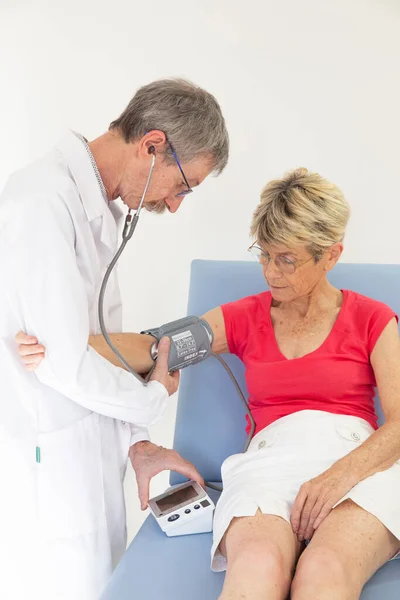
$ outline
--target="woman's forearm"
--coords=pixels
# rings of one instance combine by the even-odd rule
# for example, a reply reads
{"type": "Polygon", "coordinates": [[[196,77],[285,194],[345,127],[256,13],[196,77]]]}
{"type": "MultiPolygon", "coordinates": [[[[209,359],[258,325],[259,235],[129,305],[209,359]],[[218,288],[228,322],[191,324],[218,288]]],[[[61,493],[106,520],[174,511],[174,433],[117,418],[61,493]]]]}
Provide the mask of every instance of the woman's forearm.
{"type": "MultiPolygon", "coordinates": [[[[156,340],[153,336],[134,333],[118,333],[116,334],[109,334],[110,339],[115,346],[133,369],[135,371],[142,374],[149,372],[153,365],[153,361],[150,355],[150,347],[156,340]]],[[[110,348],[102,335],[94,335],[89,337],[89,345],[99,354],[116,366],[124,368],[122,364],[110,348]]]]}
{"type": "MultiPolygon", "coordinates": [[[[152,336],[133,333],[108,334],[112,342],[129,364],[136,372],[143,374],[149,372],[153,365],[153,361],[150,355],[150,349],[152,344],[158,340],[152,336]]],[[[226,336],[223,314],[221,308],[217,307],[201,317],[207,321],[213,332],[214,340],[212,350],[217,353],[229,352],[226,336]]],[[[89,336],[89,345],[101,355],[113,364],[119,367],[124,367],[109,347],[102,335],[89,336]]]]}
{"type": "Polygon", "coordinates": [[[400,459],[400,418],[387,421],[365,441],[361,445],[339,460],[333,466],[333,468],[338,468],[352,475],[354,479],[354,485],[380,471],[383,471],[391,467],[394,463],[400,459]]]}

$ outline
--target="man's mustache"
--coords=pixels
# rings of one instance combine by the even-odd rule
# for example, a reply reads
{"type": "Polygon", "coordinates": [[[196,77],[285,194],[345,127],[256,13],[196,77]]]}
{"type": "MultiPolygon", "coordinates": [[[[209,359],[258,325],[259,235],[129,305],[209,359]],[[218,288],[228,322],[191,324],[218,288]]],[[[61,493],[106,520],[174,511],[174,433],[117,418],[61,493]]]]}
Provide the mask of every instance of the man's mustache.
{"type": "Polygon", "coordinates": [[[143,207],[149,212],[160,214],[164,213],[166,211],[167,207],[164,201],[162,199],[161,201],[144,203],[143,207]]]}

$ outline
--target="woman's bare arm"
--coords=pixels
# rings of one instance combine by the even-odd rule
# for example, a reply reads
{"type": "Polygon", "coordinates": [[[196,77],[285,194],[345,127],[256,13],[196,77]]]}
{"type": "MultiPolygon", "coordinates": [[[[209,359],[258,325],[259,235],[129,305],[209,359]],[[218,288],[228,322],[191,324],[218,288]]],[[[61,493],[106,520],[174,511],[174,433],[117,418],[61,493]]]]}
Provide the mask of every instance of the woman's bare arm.
{"type": "Polygon", "coordinates": [[[348,470],[354,473],[356,478],[356,483],[376,473],[387,469],[400,459],[400,339],[396,320],[394,317],[384,329],[377,342],[371,354],[371,362],[376,380],[383,412],[385,417],[385,423],[364,442],[358,447],[341,460],[348,470]]]}
{"type": "MultiPolygon", "coordinates": [[[[150,356],[150,351],[151,345],[157,340],[149,335],[143,335],[135,333],[120,333],[118,334],[110,334],[110,338],[112,342],[134,370],[139,373],[146,373],[151,369],[153,362],[150,356]]],[[[214,341],[212,347],[213,352],[218,353],[228,352],[224,320],[221,307],[216,307],[205,314],[202,318],[208,322],[214,334],[214,341]]],[[[89,336],[89,344],[93,348],[102,356],[117,366],[123,366],[111,350],[102,335],[89,336]]]]}
{"type": "MultiPolygon", "coordinates": [[[[153,336],[134,333],[118,333],[114,334],[109,334],[111,341],[135,372],[143,374],[149,372],[153,365],[153,361],[150,355],[150,349],[152,344],[157,341],[153,336]]],[[[101,334],[89,336],[89,345],[99,354],[116,366],[125,368],[111,349],[103,336],[101,334]]]]}
{"type": "MultiPolygon", "coordinates": [[[[108,335],[113,344],[123,356],[131,367],[137,372],[143,374],[149,372],[153,365],[150,353],[151,346],[156,340],[153,336],[134,333],[117,333],[108,335]]],[[[20,332],[16,337],[19,353],[27,369],[31,371],[36,369],[45,356],[45,348],[38,343],[37,339],[20,332]]],[[[229,352],[227,342],[223,315],[221,307],[216,307],[208,312],[202,317],[209,323],[214,335],[214,341],[212,347],[213,352],[218,353],[229,352]]],[[[110,348],[102,335],[94,335],[89,337],[89,344],[96,352],[115,365],[124,368],[122,364],[110,348]]]]}
{"type": "Polygon", "coordinates": [[[208,322],[212,330],[214,335],[214,339],[212,347],[213,352],[219,354],[224,353],[228,353],[229,350],[227,342],[225,324],[222,310],[220,306],[211,310],[204,314],[202,318],[208,322]]]}
{"type": "Polygon", "coordinates": [[[393,318],[385,328],[377,341],[370,358],[375,375],[385,420],[383,425],[356,448],[338,460],[328,469],[301,486],[292,508],[291,519],[292,527],[299,540],[309,539],[334,507],[356,484],[380,471],[386,470],[400,459],[400,342],[396,319],[393,318]]]}

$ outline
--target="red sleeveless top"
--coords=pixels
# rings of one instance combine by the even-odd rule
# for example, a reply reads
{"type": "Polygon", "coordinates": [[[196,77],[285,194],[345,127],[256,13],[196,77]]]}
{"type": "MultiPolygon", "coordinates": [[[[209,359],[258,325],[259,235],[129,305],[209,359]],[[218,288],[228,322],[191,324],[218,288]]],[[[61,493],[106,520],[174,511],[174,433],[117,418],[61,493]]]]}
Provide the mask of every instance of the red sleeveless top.
{"type": "Polygon", "coordinates": [[[362,417],[376,429],[378,425],[374,407],[374,400],[376,381],[370,361],[370,355],[382,331],[395,314],[389,307],[382,303],[348,290],[343,290],[343,302],[337,318],[329,335],[318,349],[300,358],[288,359],[280,352],[275,336],[270,314],[272,296],[269,291],[242,299],[222,306],[229,350],[243,361],[246,369],[246,380],[249,393],[249,407],[256,423],[255,434],[279,418],[303,410],[317,410],[362,417]]]}

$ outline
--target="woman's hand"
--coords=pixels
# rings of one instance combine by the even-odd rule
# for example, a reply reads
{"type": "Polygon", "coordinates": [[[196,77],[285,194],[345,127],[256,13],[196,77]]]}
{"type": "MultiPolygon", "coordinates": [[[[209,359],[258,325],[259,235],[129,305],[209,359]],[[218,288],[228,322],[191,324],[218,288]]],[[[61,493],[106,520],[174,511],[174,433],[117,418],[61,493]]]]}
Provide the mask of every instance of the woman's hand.
{"type": "Polygon", "coordinates": [[[45,357],[45,349],[43,345],[39,344],[36,337],[27,335],[27,334],[21,331],[15,336],[16,343],[18,344],[18,352],[27,371],[34,371],[38,367],[45,357]]]}
{"type": "Polygon", "coordinates": [[[330,468],[318,476],[303,484],[300,489],[293,505],[291,515],[291,522],[293,530],[300,542],[311,538],[314,532],[328,515],[332,509],[354,486],[358,482],[354,478],[349,476],[349,469],[345,471],[343,467],[336,463],[330,468]]]}

